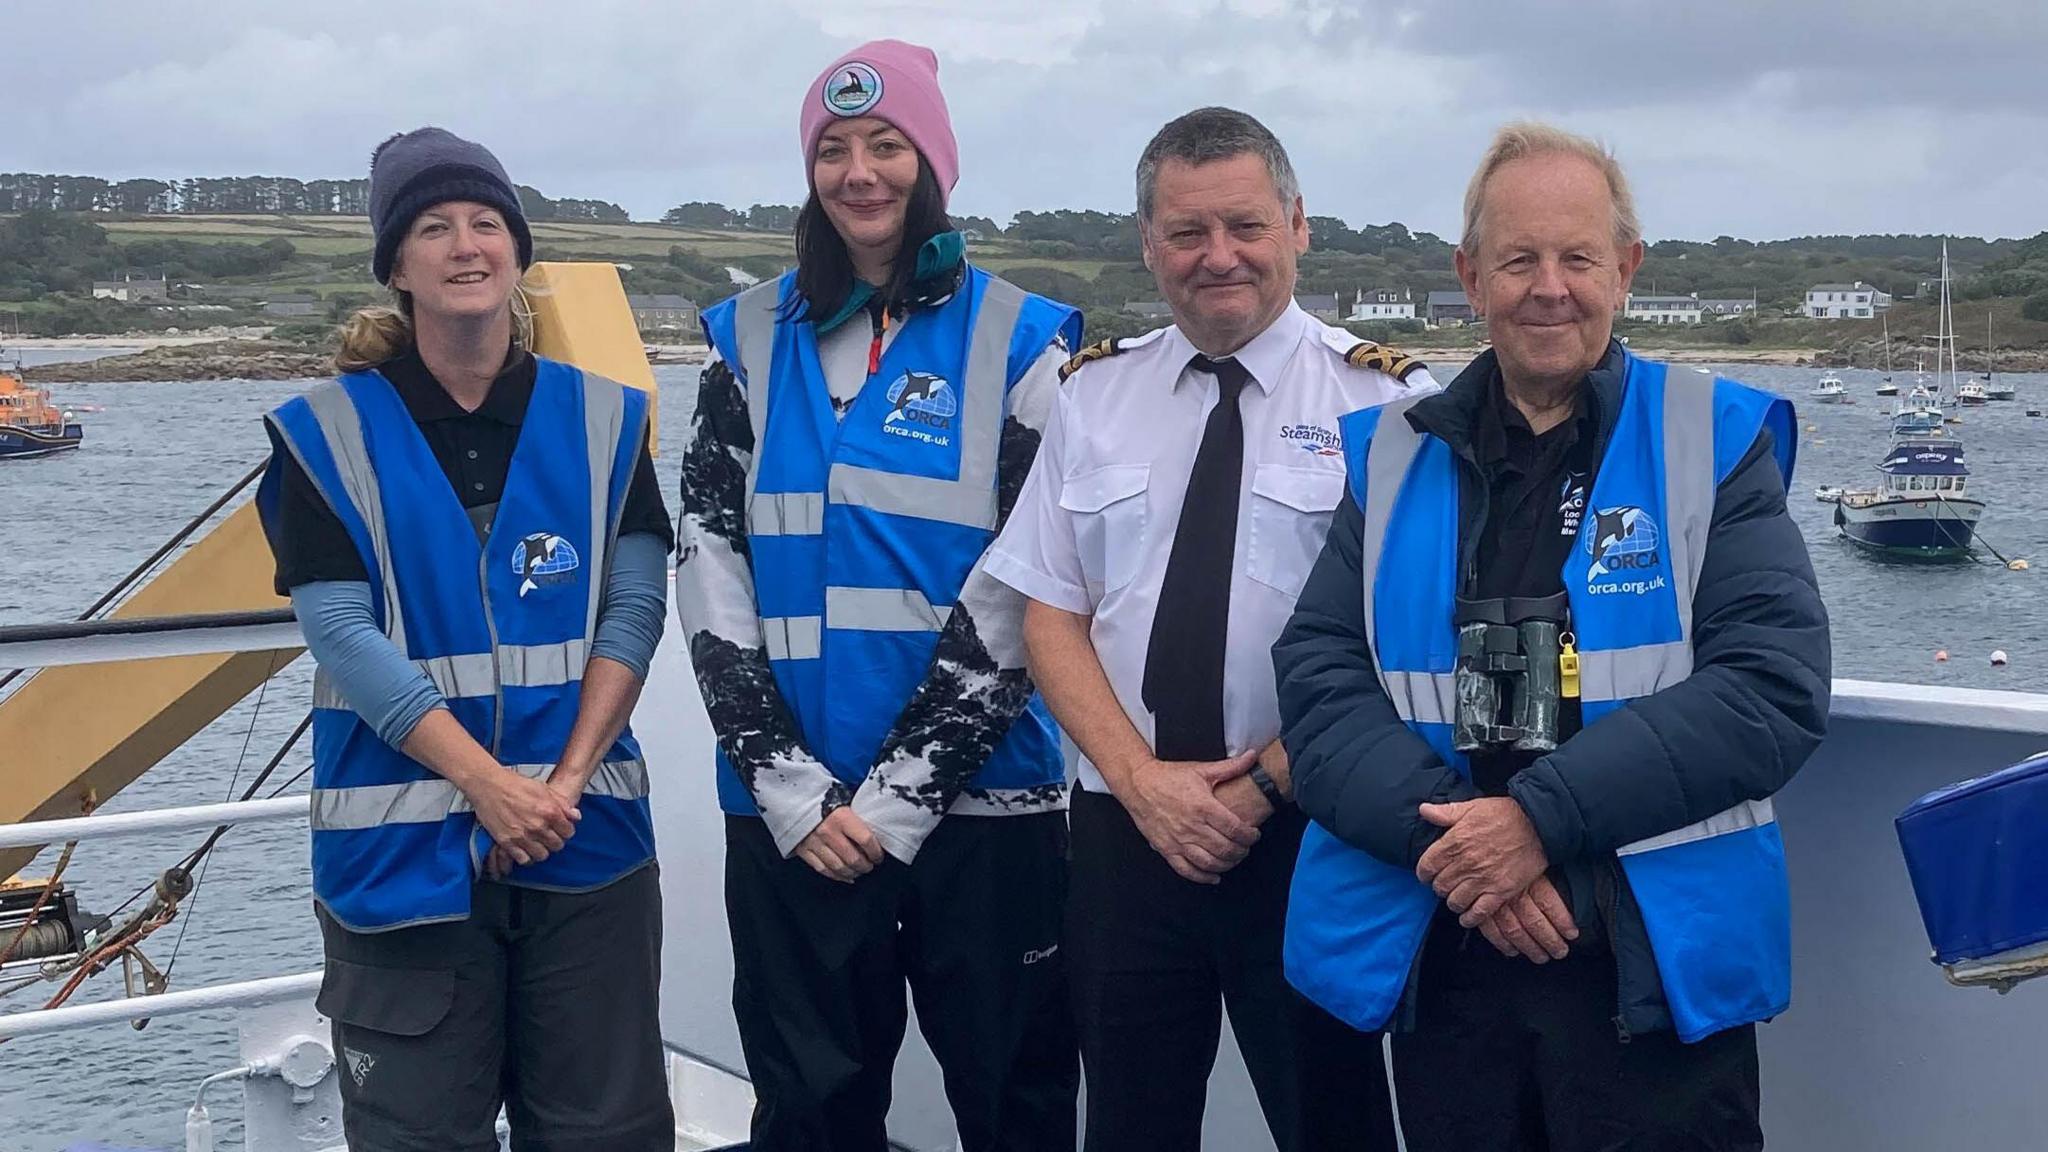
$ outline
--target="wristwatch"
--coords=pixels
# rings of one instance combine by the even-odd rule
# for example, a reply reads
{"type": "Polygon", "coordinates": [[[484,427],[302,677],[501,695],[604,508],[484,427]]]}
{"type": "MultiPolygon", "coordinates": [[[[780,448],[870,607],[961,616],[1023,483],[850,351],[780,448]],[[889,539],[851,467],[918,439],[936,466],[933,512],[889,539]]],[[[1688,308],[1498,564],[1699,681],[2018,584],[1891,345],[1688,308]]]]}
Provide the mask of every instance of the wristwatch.
{"type": "Polygon", "coordinates": [[[1266,771],[1262,764],[1254,763],[1247,775],[1276,811],[1283,807],[1287,801],[1279,787],[1266,771]]]}

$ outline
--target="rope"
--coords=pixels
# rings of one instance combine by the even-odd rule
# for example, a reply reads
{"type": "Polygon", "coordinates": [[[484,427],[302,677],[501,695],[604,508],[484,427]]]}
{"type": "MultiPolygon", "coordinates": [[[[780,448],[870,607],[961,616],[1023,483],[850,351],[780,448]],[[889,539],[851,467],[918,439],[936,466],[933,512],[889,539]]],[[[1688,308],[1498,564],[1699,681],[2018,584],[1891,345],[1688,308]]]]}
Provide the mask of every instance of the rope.
{"type": "MultiPolygon", "coordinates": [[[[1980,544],[1998,558],[2003,567],[2010,568],[2011,561],[2001,553],[1983,536],[1981,532],[1951,508],[1949,499],[1937,491],[1933,496],[1936,507],[1936,519],[1946,512],[1967,530],[1971,539],[1980,544]]],[[[1972,553],[1972,559],[1980,564],[1985,562],[1972,553]]]]}
{"type": "Polygon", "coordinates": [[[21,926],[0,950],[0,965],[4,965],[32,927],[36,926],[37,917],[58,888],[61,880],[71,860],[78,843],[75,839],[65,845],[53,872],[45,882],[42,890],[29,910],[27,917],[21,926]]]}

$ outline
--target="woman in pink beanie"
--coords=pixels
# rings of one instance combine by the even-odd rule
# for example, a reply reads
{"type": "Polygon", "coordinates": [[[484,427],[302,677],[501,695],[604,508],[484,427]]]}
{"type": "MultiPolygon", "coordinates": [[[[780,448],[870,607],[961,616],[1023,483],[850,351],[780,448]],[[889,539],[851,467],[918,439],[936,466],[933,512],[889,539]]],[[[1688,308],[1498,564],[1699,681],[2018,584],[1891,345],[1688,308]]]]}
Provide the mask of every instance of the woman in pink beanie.
{"type": "Polygon", "coordinates": [[[970,264],[945,212],[959,161],[933,52],[897,40],[865,44],[829,65],[805,91],[799,122],[810,193],[797,221],[797,267],[704,312],[713,359],[704,372],[682,472],[677,607],[719,747],[719,791],[727,828],[726,900],[735,958],[734,1009],[757,1098],[750,1146],[758,1152],[885,1152],[893,1062],[906,1026],[906,984],[940,1066],[962,1152],[1073,1152],[1078,1069],[1059,940],[1065,893],[1065,774],[1058,734],[1025,669],[1021,597],[985,573],[984,559],[1027,477],[1081,328],[1075,309],[1030,294],[970,264]]]}

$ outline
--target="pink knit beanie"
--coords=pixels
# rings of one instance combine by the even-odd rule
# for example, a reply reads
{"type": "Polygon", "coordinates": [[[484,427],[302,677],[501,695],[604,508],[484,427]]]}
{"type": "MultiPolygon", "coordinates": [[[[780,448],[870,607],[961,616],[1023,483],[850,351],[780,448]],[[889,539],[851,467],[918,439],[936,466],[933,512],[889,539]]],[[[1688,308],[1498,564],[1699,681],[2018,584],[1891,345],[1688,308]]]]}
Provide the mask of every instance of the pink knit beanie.
{"type": "Polygon", "coordinates": [[[837,119],[869,116],[888,121],[905,135],[928,163],[944,194],[949,195],[958,177],[958,150],[945,101],[938,84],[938,58],[929,48],[884,38],[857,47],[826,68],[806,92],[801,119],[802,145],[807,178],[817,144],[827,125],[837,119]]]}

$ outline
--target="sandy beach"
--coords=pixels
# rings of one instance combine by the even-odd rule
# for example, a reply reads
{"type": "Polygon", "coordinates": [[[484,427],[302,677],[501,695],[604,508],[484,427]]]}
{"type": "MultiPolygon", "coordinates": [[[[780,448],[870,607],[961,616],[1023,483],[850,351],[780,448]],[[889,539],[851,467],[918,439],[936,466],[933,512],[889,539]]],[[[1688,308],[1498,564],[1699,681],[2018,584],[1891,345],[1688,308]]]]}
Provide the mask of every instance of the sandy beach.
{"type": "Polygon", "coordinates": [[[64,337],[10,336],[5,342],[7,346],[25,351],[80,351],[110,349],[127,350],[143,350],[166,347],[184,347],[230,340],[261,340],[268,336],[272,329],[262,326],[213,328],[175,333],[135,333],[123,335],[70,336],[64,337]]]}

